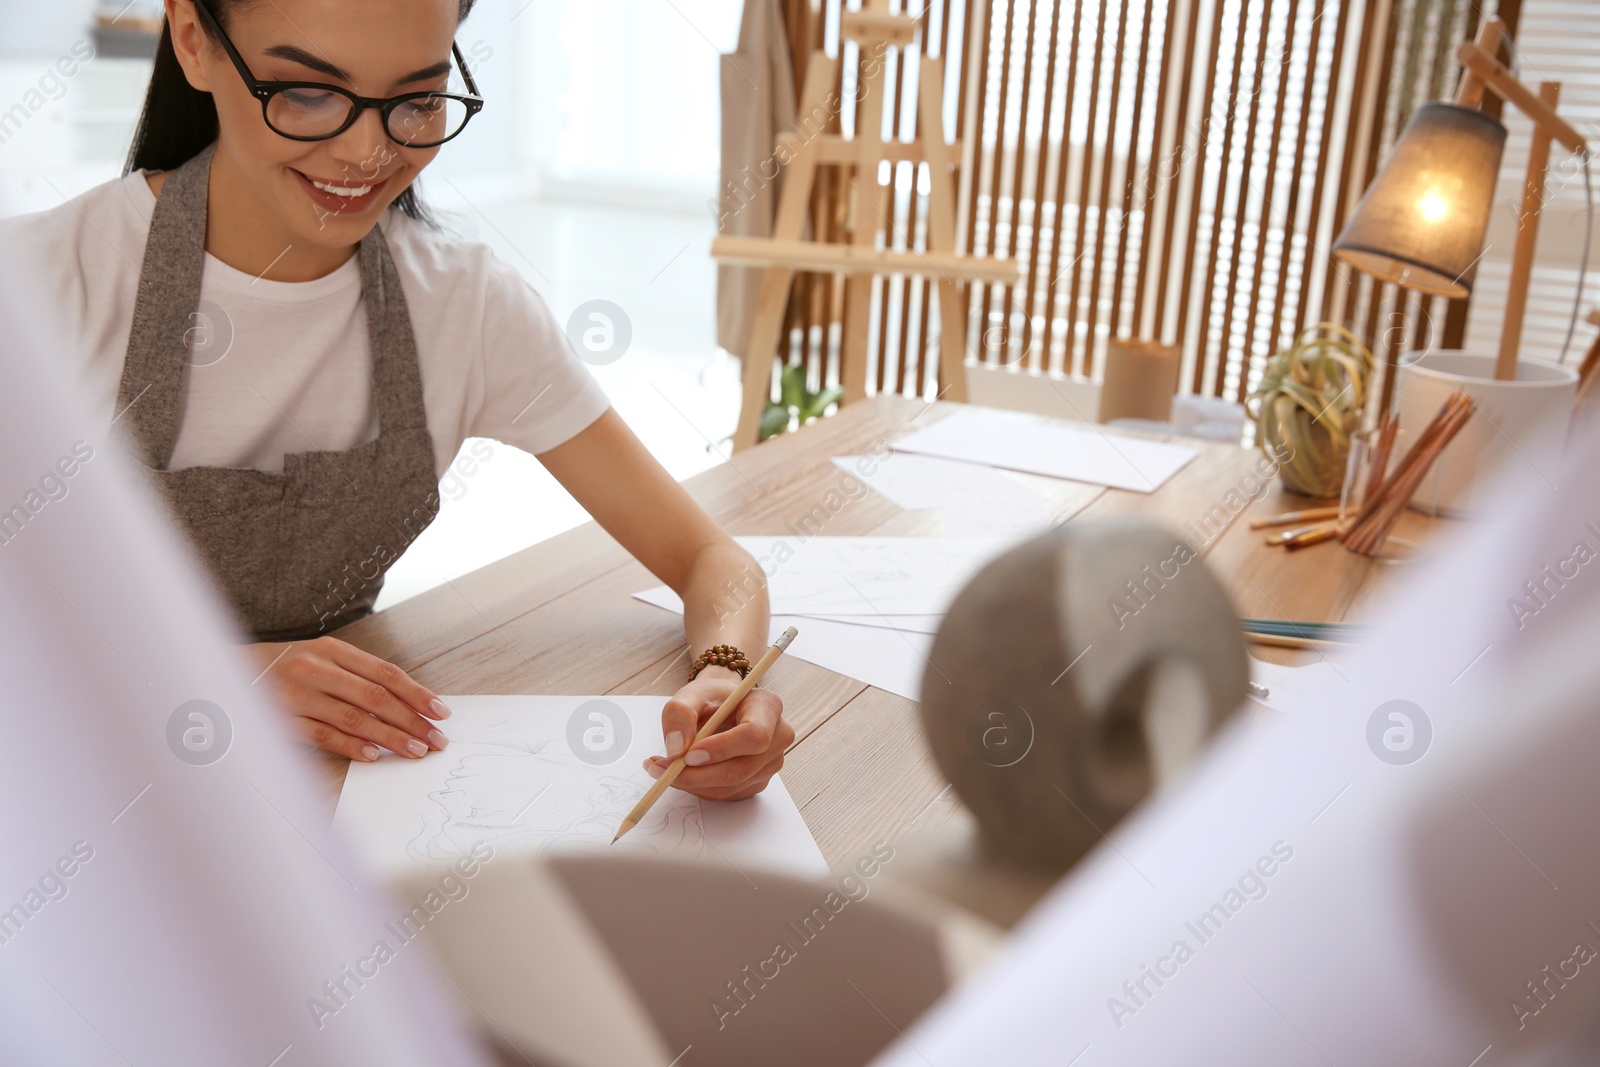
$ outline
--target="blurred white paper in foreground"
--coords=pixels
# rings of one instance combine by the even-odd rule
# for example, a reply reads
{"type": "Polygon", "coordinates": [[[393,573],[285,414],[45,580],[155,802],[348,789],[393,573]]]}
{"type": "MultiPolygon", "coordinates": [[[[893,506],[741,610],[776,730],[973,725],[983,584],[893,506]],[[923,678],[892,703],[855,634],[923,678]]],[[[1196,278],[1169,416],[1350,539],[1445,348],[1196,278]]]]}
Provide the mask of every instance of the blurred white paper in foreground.
{"type": "Polygon", "coordinates": [[[22,500],[0,540],[0,669],[7,682],[6,744],[0,750],[0,810],[7,812],[0,879],[0,1063],[124,1067],[128,1064],[432,1065],[482,1063],[462,1022],[477,1015],[438,978],[425,952],[396,945],[358,986],[345,976],[369,962],[393,903],[363,883],[349,849],[329,830],[305,749],[290,741],[288,721],[241,647],[243,637],[135,464],[122,454],[118,434],[53,376],[68,355],[60,345],[30,336],[41,302],[25,302],[7,276],[0,290],[0,509],[22,500]]]}

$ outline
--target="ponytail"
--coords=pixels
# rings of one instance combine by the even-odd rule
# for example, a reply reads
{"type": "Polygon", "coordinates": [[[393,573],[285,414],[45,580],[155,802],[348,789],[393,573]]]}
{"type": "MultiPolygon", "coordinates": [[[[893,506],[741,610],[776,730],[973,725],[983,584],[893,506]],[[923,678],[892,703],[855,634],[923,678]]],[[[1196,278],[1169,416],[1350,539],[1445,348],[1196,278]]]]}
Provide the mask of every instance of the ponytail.
{"type": "MultiPolygon", "coordinates": [[[[176,56],[169,26],[164,23],[145,100],[124,170],[124,176],[135,170],[172,171],[194,157],[218,138],[219,130],[218,116],[212,95],[192,87],[176,56]]],[[[394,200],[394,206],[410,218],[432,224],[433,218],[418,196],[415,181],[394,200]]],[[[242,0],[191,0],[195,3],[206,3],[219,22],[225,25],[227,10],[242,0]]],[[[475,0],[459,0],[459,19],[465,19],[475,0]]]]}
{"type": "Polygon", "coordinates": [[[212,95],[194,88],[189,82],[176,56],[169,28],[164,21],[147,93],[124,172],[125,176],[134,170],[169,171],[188,161],[217,139],[219,130],[217,113],[212,95]]]}

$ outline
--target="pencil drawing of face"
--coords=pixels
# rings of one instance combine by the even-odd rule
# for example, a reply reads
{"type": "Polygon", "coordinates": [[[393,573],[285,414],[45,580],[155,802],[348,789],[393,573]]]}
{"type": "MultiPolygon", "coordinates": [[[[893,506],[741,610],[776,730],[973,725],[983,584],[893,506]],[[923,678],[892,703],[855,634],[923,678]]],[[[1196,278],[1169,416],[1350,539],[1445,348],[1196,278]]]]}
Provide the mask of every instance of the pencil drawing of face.
{"type": "MultiPolygon", "coordinates": [[[[611,838],[624,815],[642,795],[648,783],[623,777],[618,767],[633,767],[632,761],[597,768],[574,760],[561,737],[531,737],[524,728],[518,736],[506,736],[489,743],[456,744],[446,755],[456,760],[442,788],[431,792],[421,826],[406,847],[411,857],[422,862],[447,861],[468,853],[478,841],[523,855],[559,851],[599,852],[609,850],[611,838]]],[[[616,846],[693,856],[705,849],[699,801],[674,790],[656,805],[640,825],[616,846]]]]}

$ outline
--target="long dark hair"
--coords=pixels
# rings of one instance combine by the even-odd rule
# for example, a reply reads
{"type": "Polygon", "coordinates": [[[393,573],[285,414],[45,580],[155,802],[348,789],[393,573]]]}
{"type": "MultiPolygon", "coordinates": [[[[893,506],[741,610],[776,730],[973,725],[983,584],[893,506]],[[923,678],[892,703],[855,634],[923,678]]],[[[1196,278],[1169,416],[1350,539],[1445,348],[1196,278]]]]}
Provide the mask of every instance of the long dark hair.
{"type": "MultiPolygon", "coordinates": [[[[213,95],[197,90],[190,84],[176,56],[169,27],[164,23],[143,108],[123,172],[125,176],[137,169],[168,171],[184,164],[217,139],[220,130],[213,95]]],[[[413,183],[394,200],[394,206],[409,217],[431,224],[433,220],[413,183]]],[[[226,26],[229,12],[251,0],[192,0],[204,4],[221,25],[226,26]]],[[[459,21],[466,18],[476,0],[459,0],[459,21]]]]}

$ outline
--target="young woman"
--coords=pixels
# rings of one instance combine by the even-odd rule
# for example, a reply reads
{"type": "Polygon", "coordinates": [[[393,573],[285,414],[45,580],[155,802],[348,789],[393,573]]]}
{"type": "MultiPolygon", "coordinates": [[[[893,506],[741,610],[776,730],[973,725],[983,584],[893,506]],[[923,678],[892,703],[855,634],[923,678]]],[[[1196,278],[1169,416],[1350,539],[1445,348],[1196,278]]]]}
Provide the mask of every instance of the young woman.
{"type": "MultiPolygon", "coordinates": [[[[570,349],[542,299],[483,246],[450,239],[430,223],[413,186],[420,173],[483,105],[453,39],[473,0],[166,0],[166,26],[126,175],[49,212],[4,223],[0,238],[52,295],[84,360],[84,387],[129,440],[245,625],[299,732],[318,747],[356,760],[376,760],[381,747],[414,759],[445,746],[443,702],[396,667],[327,634],[370,611],[385,569],[436,513],[438,479],[468,436],[490,437],[532,452],[612,536],[683,598],[690,651],[733,645],[754,660],[768,642],[765,592],[717,608],[724,583],[742,584],[755,565],[641,446],[570,349]],[[468,93],[447,92],[451,71],[459,71],[468,93]]],[[[731,727],[691,749],[677,785],[709,799],[741,799],[764,789],[794,735],[774,694],[757,689],[742,702],[731,727]]],[[[737,656],[713,658],[663,708],[665,755],[672,758],[740,679],[737,656]]],[[[645,763],[656,777],[667,764],[660,756],[645,763]]]]}

